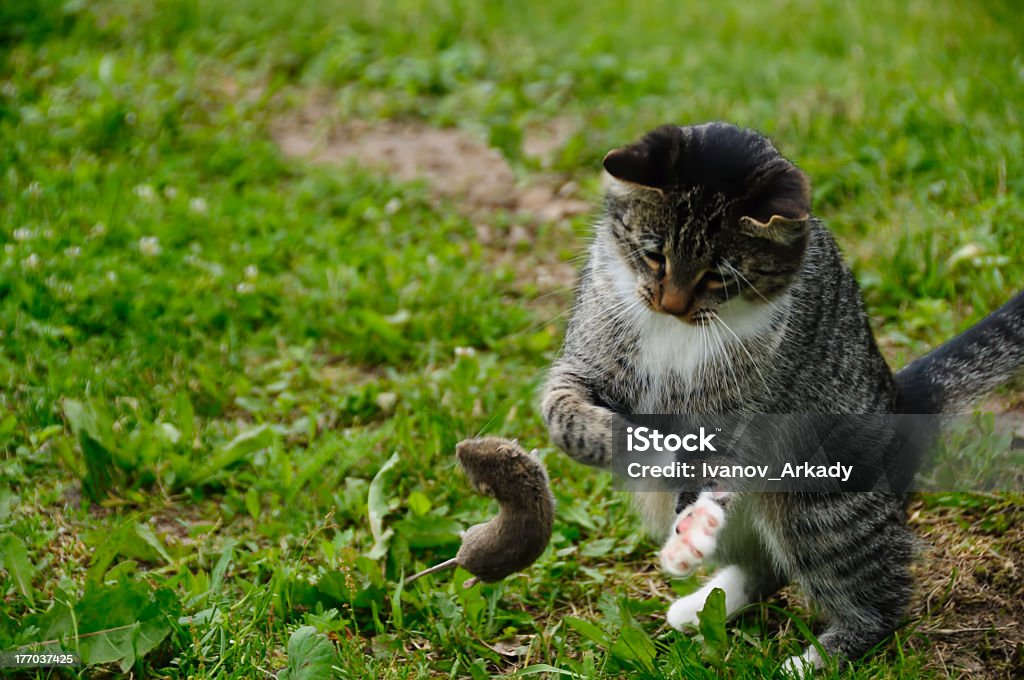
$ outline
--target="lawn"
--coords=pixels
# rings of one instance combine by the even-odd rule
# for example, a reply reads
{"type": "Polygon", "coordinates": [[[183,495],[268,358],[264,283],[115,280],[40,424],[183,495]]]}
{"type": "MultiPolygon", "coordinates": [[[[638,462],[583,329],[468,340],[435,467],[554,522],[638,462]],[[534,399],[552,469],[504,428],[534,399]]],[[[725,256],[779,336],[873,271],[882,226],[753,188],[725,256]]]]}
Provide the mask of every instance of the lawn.
{"type": "MultiPolygon", "coordinates": [[[[179,677],[200,678],[319,677],[318,664],[332,665],[334,677],[763,677],[804,644],[817,619],[796,590],[727,623],[709,615],[702,637],[684,637],[663,622],[670,598],[693,589],[697,579],[670,582],[655,567],[656,541],[642,536],[626,495],[611,489],[611,478],[570,461],[549,443],[537,410],[537,393],[564,331],[574,276],[600,205],[600,158],[659,123],[723,119],[765,131],[813,179],[815,212],[833,228],[862,284],[877,336],[895,367],[971,325],[1024,286],[1024,16],[1011,0],[957,1],[645,3],[538,1],[479,3],[445,0],[269,2],[3,0],[0,14],[0,652],[60,639],[93,663],[74,670],[21,672],[27,677],[179,677]],[[512,436],[539,450],[550,472],[559,509],[551,545],[534,567],[499,584],[462,589],[465,572],[442,574],[402,587],[402,577],[455,553],[459,531],[494,514],[494,503],[471,492],[454,459],[455,442],[480,433],[512,436]]],[[[918,595],[905,627],[841,677],[1012,677],[1024,669],[1024,496],[953,493],[916,499],[911,521],[922,539],[918,595]]],[[[1020,383],[988,404],[999,412],[1024,410],[1020,383]]]]}

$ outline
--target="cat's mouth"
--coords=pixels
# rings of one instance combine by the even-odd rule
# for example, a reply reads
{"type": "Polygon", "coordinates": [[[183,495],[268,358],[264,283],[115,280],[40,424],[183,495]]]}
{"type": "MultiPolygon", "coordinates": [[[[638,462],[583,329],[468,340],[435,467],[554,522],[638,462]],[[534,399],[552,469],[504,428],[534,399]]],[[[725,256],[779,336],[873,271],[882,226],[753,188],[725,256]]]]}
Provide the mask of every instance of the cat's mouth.
{"type": "Polygon", "coordinates": [[[714,317],[714,313],[707,311],[701,310],[694,313],[687,318],[680,319],[694,325],[702,326],[709,325],[713,322],[714,317]]]}

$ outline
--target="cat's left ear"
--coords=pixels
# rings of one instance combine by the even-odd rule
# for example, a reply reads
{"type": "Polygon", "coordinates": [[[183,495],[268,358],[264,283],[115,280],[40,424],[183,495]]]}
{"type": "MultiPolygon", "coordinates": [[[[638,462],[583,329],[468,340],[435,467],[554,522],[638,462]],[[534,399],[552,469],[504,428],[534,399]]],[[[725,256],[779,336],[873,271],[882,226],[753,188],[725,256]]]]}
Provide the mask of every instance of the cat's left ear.
{"type": "Polygon", "coordinates": [[[683,141],[683,131],[676,125],[663,125],[648,133],[638,142],[625,147],[615,149],[607,153],[603,160],[603,166],[610,175],[620,181],[645,188],[662,191],[676,181],[676,163],[681,152],[683,141]]]}
{"type": "Polygon", "coordinates": [[[752,235],[786,241],[802,233],[810,216],[810,204],[811,194],[810,183],[806,175],[795,166],[783,159],[759,185],[741,208],[740,225],[752,235]]]}

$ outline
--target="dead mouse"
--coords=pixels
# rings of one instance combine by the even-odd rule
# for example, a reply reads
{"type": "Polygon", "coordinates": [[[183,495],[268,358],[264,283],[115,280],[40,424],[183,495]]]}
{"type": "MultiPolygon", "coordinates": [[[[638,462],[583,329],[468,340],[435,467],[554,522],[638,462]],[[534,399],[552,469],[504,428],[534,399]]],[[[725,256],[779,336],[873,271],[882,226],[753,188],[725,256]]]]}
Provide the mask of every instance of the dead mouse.
{"type": "Polygon", "coordinates": [[[495,582],[534,563],[545,549],[550,539],[554,516],[554,501],[545,467],[535,454],[526,452],[516,441],[495,437],[485,437],[460,441],[456,447],[456,455],[472,486],[479,492],[495,498],[499,505],[499,514],[488,522],[472,526],[462,533],[462,543],[456,557],[411,576],[406,583],[435,572],[460,566],[474,575],[463,584],[468,588],[478,581],[495,582]]]}

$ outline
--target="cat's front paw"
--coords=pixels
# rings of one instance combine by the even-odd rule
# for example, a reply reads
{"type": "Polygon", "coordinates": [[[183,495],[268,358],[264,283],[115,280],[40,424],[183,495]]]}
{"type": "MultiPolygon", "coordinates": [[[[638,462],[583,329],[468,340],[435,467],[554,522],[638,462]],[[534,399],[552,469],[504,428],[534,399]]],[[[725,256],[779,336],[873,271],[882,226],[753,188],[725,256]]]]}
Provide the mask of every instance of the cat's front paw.
{"type": "Polygon", "coordinates": [[[706,603],[707,593],[702,590],[676,600],[670,607],[667,613],[667,621],[674,629],[683,630],[689,627],[697,627],[699,623],[699,614],[703,609],[706,603]]]}
{"type": "Polygon", "coordinates": [[[673,523],[673,530],[661,551],[660,558],[663,570],[672,575],[682,577],[690,575],[697,567],[713,554],[717,544],[717,534],[723,525],[725,518],[724,512],[720,505],[711,498],[710,494],[704,493],[692,504],[683,510],[673,523]]]}

